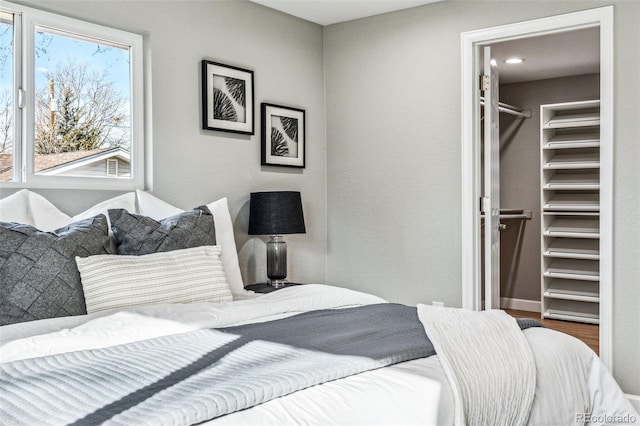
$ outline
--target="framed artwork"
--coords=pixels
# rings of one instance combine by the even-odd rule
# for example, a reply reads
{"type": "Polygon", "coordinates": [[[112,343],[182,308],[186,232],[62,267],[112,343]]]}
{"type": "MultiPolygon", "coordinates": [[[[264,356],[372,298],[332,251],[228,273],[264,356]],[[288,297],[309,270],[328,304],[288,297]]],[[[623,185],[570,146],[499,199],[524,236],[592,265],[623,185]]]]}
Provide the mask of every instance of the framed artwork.
{"type": "Polygon", "coordinates": [[[253,71],[202,59],[202,109],[203,129],[254,135],[254,100],[253,71]]]}
{"type": "Polygon", "coordinates": [[[261,103],[261,110],[262,131],[261,140],[261,164],[303,168],[305,167],[305,110],[266,103],[261,103]]]}

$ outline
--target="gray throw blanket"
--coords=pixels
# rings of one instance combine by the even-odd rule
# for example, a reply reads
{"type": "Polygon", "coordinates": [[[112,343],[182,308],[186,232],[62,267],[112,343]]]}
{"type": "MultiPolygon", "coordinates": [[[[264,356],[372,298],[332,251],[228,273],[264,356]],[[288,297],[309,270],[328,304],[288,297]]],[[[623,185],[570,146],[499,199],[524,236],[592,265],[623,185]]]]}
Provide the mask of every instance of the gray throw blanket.
{"type": "Polygon", "coordinates": [[[362,372],[410,360],[429,356],[435,353],[414,308],[393,304],[381,304],[345,309],[314,311],[275,321],[220,329],[206,329],[105,348],[74,352],[12,362],[0,365],[0,418],[12,425],[112,424],[117,425],[139,424],[142,420],[159,425],[190,425],[250,407],[308,387],[362,372]]]}

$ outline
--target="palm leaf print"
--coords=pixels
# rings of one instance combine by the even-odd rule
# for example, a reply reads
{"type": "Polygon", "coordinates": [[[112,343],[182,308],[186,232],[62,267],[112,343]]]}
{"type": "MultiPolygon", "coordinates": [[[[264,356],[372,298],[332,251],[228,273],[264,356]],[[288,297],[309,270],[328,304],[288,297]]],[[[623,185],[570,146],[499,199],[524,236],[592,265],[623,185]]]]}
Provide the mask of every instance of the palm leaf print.
{"type": "Polygon", "coordinates": [[[225,83],[231,96],[242,106],[244,107],[246,106],[245,101],[245,81],[243,80],[230,77],[224,77],[225,83]]]}
{"type": "Polygon", "coordinates": [[[223,92],[216,88],[213,88],[213,119],[237,122],[238,120],[236,111],[231,101],[223,92]]]}
{"type": "Polygon", "coordinates": [[[272,127],[271,132],[271,154],[275,156],[288,156],[289,152],[288,146],[286,142],[284,137],[280,131],[272,127]]]}
{"type": "Polygon", "coordinates": [[[284,131],[293,141],[298,142],[298,119],[294,118],[286,117],[280,117],[284,131]]]}

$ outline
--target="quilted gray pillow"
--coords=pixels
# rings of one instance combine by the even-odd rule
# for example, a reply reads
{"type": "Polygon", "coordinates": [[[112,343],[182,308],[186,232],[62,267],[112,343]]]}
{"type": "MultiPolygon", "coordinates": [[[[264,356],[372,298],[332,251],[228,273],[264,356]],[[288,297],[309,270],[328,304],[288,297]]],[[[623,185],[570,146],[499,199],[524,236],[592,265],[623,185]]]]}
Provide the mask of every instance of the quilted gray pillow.
{"type": "Polygon", "coordinates": [[[84,219],[52,232],[43,232],[29,225],[4,222],[0,222],[0,325],[64,316],[86,314],[86,309],[79,272],[75,260],[76,255],[82,257],[100,254],[109,254],[108,222],[104,214],[92,218],[84,219]]]}
{"type": "Polygon", "coordinates": [[[112,231],[116,241],[117,253],[121,255],[141,255],[216,244],[214,217],[206,206],[202,206],[158,221],[148,217],[131,213],[123,209],[114,209],[108,211],[112,231]]]}

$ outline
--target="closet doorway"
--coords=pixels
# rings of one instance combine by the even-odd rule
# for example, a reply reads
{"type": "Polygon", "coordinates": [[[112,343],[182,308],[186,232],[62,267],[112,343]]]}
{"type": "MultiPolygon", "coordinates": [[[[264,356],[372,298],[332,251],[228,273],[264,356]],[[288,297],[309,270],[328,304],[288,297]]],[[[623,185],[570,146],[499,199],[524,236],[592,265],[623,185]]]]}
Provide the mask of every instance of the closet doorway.
{"type": "MultiPolygon", "coordinates": [[[[475,309],[509,307],[500,305],[502,291],[502,303],[531,301],[527,310],[542,310],[549,316],[551,312],[544,304],[557,301],[544,298],[545,288],[559,286],[572,292],[578,283],[597,290],[598,303],[584,306],[595,307],[600,326],[600,356],[608,366],[611,360],[612,213],[613,75],[613,7],[605,7],[466,33],[462,34],[463,64],[463,135],[462,156],[463,190],[462,256],[463,268],[463,307],[475,309]],[[572,39],[593,44],[600,67],[580,69],[578,65],[569,63],[568,54],[559,60],[544,59],[533,67],[539,75],[519,78],[504,61],[515,49],[529,46],[530,52],[554,49],[562,54],[562,43],[572,39]],[[597,276],[578,280],[568,277],[545,281],[543,277],[554,259],[546,258],[543,250],[568,243],[572,252],[597,252],[599,261],[585,261],[581,253],[577,259],[560,259],[555,264],[575,269],[582,264],[596,264],[597,276]],[[598,122],[588,122],[588,132],[598,134],[597,148],[582,141],[578,131],[564,129],[573,125],[561,124],[562,129],[542,130],[553,115],[557,114],[561,123],[582,112],[597,112],[598,122]],[[599,240],[585,242],[580,235],[566,240],[544,237],[545,229],[556,223],[584,229],[583,224],[596,225],[599,240]],[[561,159],[568,152],[584,160],[597,156],[598,170],[545,170],[545,164],[557,153],[561,159]],[[575,185],[567,190],[543,191],[546,180],[579,181],[597,176],[597,190],[577,191],[575,185]],[[488,82],[480,76],[489,74],[490,58],[502,74],[502,86],[491,96],[488,82]],[[570,201],[571,207],[583,208],[582,202],[598,200],[593,210],[569,211],[562,204],[558,210],[543,206],[548,200],[570,201]],[[578,139],[577,149],[562,151],[555,145],[548,151],[543,150],[544,140],[578,139]],[[491,117],[499,117],[500,126],[491,126],[491,117]]],[[[551,307],[563,307],[566,300],[551,307]]],[[[523,60],[535,61],[535,53],[530,57],[523,60]]],[[[582,309],[579,302],[568,302],[576,306],[582,309]]],[[[561,258],[574,254],[561,253],[561,258]]]]}

